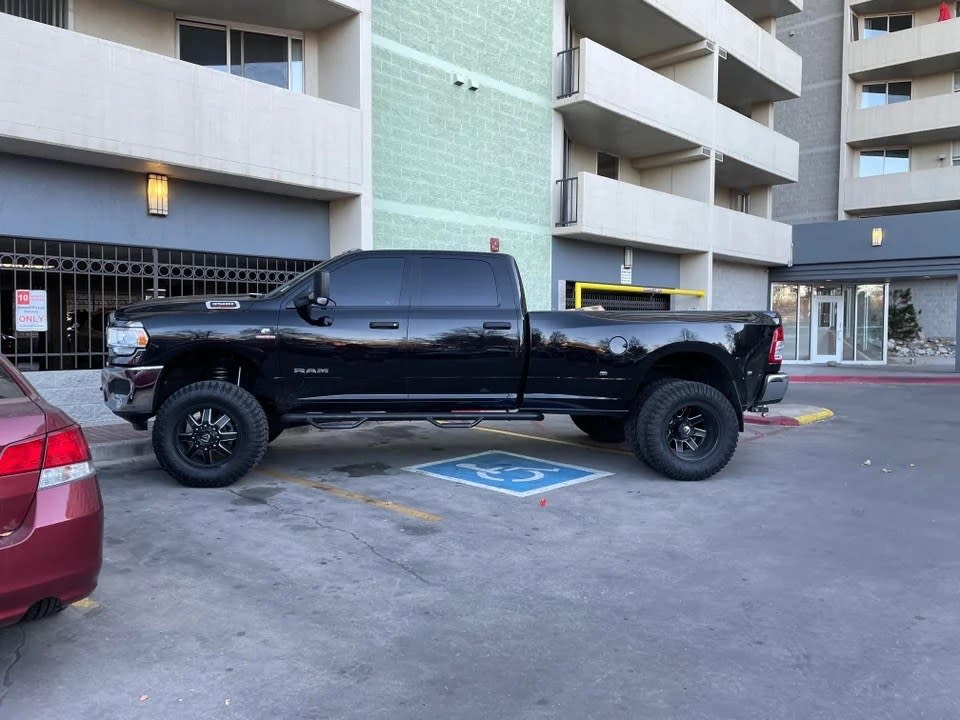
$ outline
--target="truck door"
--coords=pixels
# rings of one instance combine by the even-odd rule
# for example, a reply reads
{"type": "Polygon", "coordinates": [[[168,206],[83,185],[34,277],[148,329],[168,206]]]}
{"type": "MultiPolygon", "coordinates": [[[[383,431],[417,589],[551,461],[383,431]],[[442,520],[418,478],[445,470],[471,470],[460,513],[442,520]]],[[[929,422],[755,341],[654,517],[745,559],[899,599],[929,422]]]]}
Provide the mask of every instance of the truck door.
{"type": "Polygon", "coordinates": [[[402,401],[407,397],[405,347],[408,327],[409,297],[406,286],[412,260],[399,256],[376,254],[345,258],[342,262],[330,267],[330,301],[319,323],[311,323],[289,302],[281,309],[278,327],[279,363],[283,377],[292,391],[293,401],[305,410],[315,406],[382,406],[385,402],[402,401]]]}
{"type": "Polygon", "coordinates": [[[479,257],[439,256],[419,256],[411,306],[408,351],[408,389],[411,401],[419,405],[467,407],[471,409],[512,407],[516,405],[521,388],[524,364],[524,327],[516,283],[506,262],[491,262],[479,257]]]}

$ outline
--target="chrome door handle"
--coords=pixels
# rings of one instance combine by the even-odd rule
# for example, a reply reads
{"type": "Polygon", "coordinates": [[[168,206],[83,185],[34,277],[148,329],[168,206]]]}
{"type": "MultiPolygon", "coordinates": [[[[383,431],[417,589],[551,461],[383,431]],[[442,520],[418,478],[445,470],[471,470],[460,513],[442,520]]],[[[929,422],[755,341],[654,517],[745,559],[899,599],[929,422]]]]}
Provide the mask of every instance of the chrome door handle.
{"type": "Polygon", "coordinates": [[[371,329],[389,329],[394,330],[399,329],[401,323],[394,321],[373,321],[368,324],[371,329]]]}

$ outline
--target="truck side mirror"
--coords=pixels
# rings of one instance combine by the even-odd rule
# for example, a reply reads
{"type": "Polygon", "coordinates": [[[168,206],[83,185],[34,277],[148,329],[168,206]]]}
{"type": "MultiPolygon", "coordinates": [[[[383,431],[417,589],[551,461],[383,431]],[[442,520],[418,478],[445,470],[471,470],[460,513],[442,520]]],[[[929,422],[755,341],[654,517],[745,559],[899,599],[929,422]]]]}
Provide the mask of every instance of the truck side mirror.
{"type": "Polygon", "coordinates": [[[322,271],[314,274],[313,279],[313,302],[317,305],[324,307],[329,304],[330,298],[330,273],[327,271],[322,271]]]}

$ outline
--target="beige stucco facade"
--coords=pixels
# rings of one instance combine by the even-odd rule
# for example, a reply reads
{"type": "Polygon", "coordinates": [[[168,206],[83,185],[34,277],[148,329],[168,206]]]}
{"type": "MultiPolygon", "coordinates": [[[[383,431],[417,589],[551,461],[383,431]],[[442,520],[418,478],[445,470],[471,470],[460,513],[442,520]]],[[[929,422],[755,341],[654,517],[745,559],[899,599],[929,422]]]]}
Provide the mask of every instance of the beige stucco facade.
{"type": "MultiPolygon", "coordinates": [[[[939,4],[897,0],[887,2],[846,0],[842,82],[840,183],[838,217],[842,219],[878,214],[895,214],[960,208],[960,186],[957,173],[960,165],[960,18],[939,21],[939,4]],[[881,173],[862,153],[909,152],[909,160],[885,164],[881,173]],[[895,17],[897,26],[910,25],[905,29],[883,33],[867,26],[883,25],[885,17],[895,17]],[[884,83],[900,83],[894,97],[900,102],[884,102],[884,83]],[[903,83],[909,83],[909,100],[902,101],[903,83]],[[871,87],[870,97],[865,94],[865,87],[871,87]]],[[[951,16],[956,12],[955,3],[950,3],[951,16]]]]}

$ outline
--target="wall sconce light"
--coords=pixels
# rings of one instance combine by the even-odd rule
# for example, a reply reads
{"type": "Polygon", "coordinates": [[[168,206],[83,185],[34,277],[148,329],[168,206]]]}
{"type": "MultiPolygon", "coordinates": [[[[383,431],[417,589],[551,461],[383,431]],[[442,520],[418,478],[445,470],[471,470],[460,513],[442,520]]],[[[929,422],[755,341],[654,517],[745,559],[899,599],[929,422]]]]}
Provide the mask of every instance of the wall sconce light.
{"type": "Polygon", "coordinates": [[[883,241],[885,233],[883,228],[875,227],[872,231],[872,247],[878,247],[882,246],[883,241]]]}
{"type": "Polygon", "coordinates": [[[160,216],[167,216],[169,201],[168,177],[164,175],[154,174],[149,174],[147,180],[147,207],[149,215],[160,216]]]}

